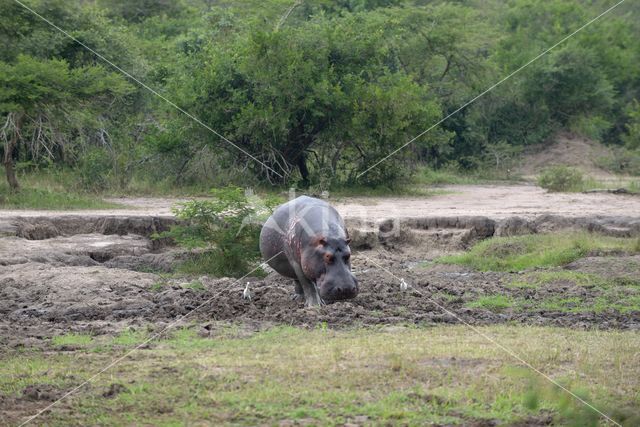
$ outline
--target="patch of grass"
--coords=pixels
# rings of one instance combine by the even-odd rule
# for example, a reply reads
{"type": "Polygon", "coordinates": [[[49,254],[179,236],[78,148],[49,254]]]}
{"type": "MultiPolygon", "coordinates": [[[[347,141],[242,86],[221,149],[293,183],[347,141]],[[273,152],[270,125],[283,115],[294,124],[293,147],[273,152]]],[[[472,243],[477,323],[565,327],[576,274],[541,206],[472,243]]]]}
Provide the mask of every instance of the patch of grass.
{"type": "Polygon", "coordinates": [[[92,335],[85,334],[81,334],[69,333],[64,335],[54,336],[51,340],[52,345],[57,346],[87,346],[92,343],[93,339],[92,335]]]}
{"type": "Polygon", "coordinates": [[[17,178],[22,188],[16,193],[11,193],[5,180],[0,180],[0,209],[34,209],[61,210],[84,209],[113,209],[124,207],[115,203],[105,201],[96,194],[86,192],[78,184],[78,176],[73,172],[63,168],[49,168],[30,172],[20,171],[17,178]]]}
{"type": "MultiPolygon", "coordinates": [[[[345,423],[410,425],[439,424],[468,424],[488,421],[509,424],[553,412],[556,424],[565,425],[582,406],[573,399],[559,399],[565,394],[551,393],[527,380],[529,373],[496,346],[489,345],[475,333],[464,326],[414,327],[388,331],[365,328],[347,330],[301,329],[283,326],[255,333],[246,338],[201,338],[191,329],[182,329],[157,343],[152,350],[141,349],[95,379],[91,386],[82,389],[62,407],[55,407],[40,418],[42,424],[130,424],[142,419],[152,425],[197,424],[235,425],[276,424],[283,422],[323,425],[341,425],[345,423]],[[109,398],[101,397],[115,383],[122,385],[120,391],[109,398]]],[[[594,402],[606,413],[626,418],[636,416],[640,399],[636,392],[640,384],[640,367],[636,362],[640,338],[637,333],[618,331],[589,331],[500,325],[477,327],[482,331],[535,366],[545,366],[545,373],[594,402]]],[[[0,366],[0,392],[11,398],[19,398],[26,385],[47,383],[66,390],[92,375],[122,353],[122,347],[114,346],[104,352],[52,352],[48,350],[5,355],[0,366]]],[[[13,411],[8,422],[14,424],[33,413],[33,405],[23,412],[13,411]]],[[[133,349],[143,338],[132,339],[129,331],[119,343],[133,349]]],[[[90,345],[98,346],[108,337],[97,337],[90,345]]]]}
{"type": "MultiPolygon", "coordinates": [[[[209,275],[217,277],[229,276],[228,266],[224,259],[215,253],[207,251],[208,252],[196,253],[191,254],[188,259],[181,263],[176,268],[176,273],[187,275],[209,275]]],[[[261,268],[259,268],[251,273],[251,277],[255,277],[262,278],[269,274],[261,268]]]]}
{"type": "Polygon", "coordinates": [[[141,343],[148,337],[148,333],[145,331],[128,329],[123,331],[119,334],[109,340],[107,344],[120,347],[125,346],[134,346],[141,343]]]}
{"type": "Polygon", "coordinates": [[[483,182],[482,180],[470,175],[464,175],[454,170],[445,168],[435,169],[429,167],[425,167],[416,173],[415,179],[417,183],[424,185],[443,185],[466,184],[477,184],[483,182]]]}
{"type": "Polygon", "coordinates": [[[595,274],[585,273],[573,271],[562,270],[558,271],[538,271],[525,274],[522,278],[512,281],[508,286],[520,288],[537,288],[544,285],[561,282],[570,282],[576,285],[590,287],[603,284],[606,280],[595,274]]]}
{"type": "Polygon", "coordinates": [[[599,180],[583,174],[580,170],[562,165],[557,165],[543,170],[540,174],[537,182],[539,186],[553,192],[582,192],[590,190],[602,190],[625,189],[632,193],[640,193],[640,181],[622,178],[614,180],[599,180]]]}
{"type": "Polygon", "coordinates": [[[329,192],[332,198],[353,197],[391,197],[405,196],[409,197],[413,196],[426,197],[430,197],[440,195],[451,194],[451,192],[446,190],[425,188],[424,186],[409,183],[390,187],[385,186],[369,187],[357,185],[351,185],[347,187],[340,187],[332,188],[329,192]]]}
{"type": "Polygon", "coordinates": [[[31,188],[23,188],[16,193],[11,193],[4,188],[0,188],[0,209],[21,209],[56,210],[91,209],[107,209],[124,208],[122,205],[105,201],[98,197],[93,195],[61,191],[60,192],[47,189],[31,188]]]}
{"type": "Polygon", "coordinates": [[[453,302],[460,299],[459,295],[455,295],[445,292],[439,292],[432,295],[432,298],[437,300],[442,301],[449,303],[453,302]]]}
{"type": "Polygon", "coordinates": [[[507,286],[515,288],[526,289],[533,289],[538,288],[539,284],[529,282],[525,280],[514,280],[507,284],[507,286]]]}
{"type": "Polygon", "coordinates": [[[491,295],[487,296],[483,296],[465,305],[470,308],[483,308],[491,311],[498,312],[502,311],[515,305],[514,301],[508,297],[501,295],[491,295]]]}
{"type": "Polygon", "coordinates": [[[586,309],[583,299],[579,297],[575,297],[563,298],[554,297],[541,301],[538,306],[543,309],[554,311],[574,312],[584,310],[586,309]]]}
{"type": "Polygon", "coordinates": [[[416,184],[423,185],[472,185],[493,182],[514,182],[521,181],[521,177],[514,175],[506,169],[502,170],[498,170],[494,167],[480,167],[476,169],[465,171],[456,166],[452,167],[446,167],[435,169],[427,166],[418,169],[413,179],[416,184]]]}
{"type": "Polygon", "coordinates": [[[519,299],[517,305],[520,310],[542,309],[561,312],[580,313],[599,313],[607,311],[615,311],[622,313],[640,312],[640,279],[625,277],[604,277],[599,275],[570,271],[543,271],[526,274],[525,279],[514,282],[509,286],[520,287],[553,287],[562,283],[569,283],[576,286],[590,287],[590,293],[583,296],[560,297],[556,296],[540,300],[530,299],[519,299]]]}
{"type": "Polygon", "coordinates": [[[491,238],[478,243],[470,250],[462,254],[441,257],[437,261],[442,263],[464,265],[483,271],[521,271],[527,269],[539,267],[552,267],[565,265],[596,251],[603,252],[615,250],[633,252],[637,250],[635,239],[610,237],[588,232],[566,232],[564,233],[527,235],[523,236],[491,238]]]}
{"type": "Polygon", "coordinates": [[[159,292],[163,290],[168,284],[168,282],[164,281],[156,281],[150,288],[150,290],[154,292],[159,292]]]}
{"type": "Polygon", "coordinates": [[[640,293],[636,292],[630,296],[628,293],[608,293],[596,299],[592,306],[594,312],[598,313],[606,311],[617,311],[623,314],[632,313],[640,313],[640,293]]]}
{"type": "Polygon", "coordinates": [[[190,289],[198,291],[202,291],[206,290],[205,286],[199,281],[194,281],[180,285],[184,289],[190,289]]]}

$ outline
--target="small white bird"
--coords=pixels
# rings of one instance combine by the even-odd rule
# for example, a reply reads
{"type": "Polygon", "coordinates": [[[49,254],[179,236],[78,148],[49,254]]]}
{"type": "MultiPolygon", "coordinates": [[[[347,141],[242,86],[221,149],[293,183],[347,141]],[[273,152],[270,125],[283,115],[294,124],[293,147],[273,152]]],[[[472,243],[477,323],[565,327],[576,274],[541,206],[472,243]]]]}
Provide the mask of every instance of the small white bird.
{"type": "Polygon", "coordinates": [[[250,282],[248,282],[247,281],[246,286],[243,292],[243,299],[248,300],[250,301],[252,297],[249,286],[250,284],[250,282]]]}
{"type": "Polygon", "coordinates": [[[401,278],[400,286],[400,290],[402,291],[406,291],[408,289],[408,285],[405,281],[404,278],[401,278]]]}

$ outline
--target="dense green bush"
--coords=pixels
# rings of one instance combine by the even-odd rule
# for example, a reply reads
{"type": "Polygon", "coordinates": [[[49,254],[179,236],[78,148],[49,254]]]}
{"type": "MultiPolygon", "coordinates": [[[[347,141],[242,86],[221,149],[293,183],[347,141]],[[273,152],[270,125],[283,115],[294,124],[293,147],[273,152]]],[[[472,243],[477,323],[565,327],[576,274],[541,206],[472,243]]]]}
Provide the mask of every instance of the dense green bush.
{"type": "Polygon", "coordinates": [[[267,219],[277,202],[272,196],[262,199],[238,187],[228,187],[221,189],[215,189],[211,191],[213,198],[209,200],[194,200],[180,204],[174,209],[174,213],[183,223],[174,227],[169,231],[163,233],[156,237],[173,238],[179,244],[191,249],[200,248],[181,268],[186,273],[204,273],[219,276],[240,276],[250,271],[255,262],[260,258],[259,245],[259,235],[262,223],[267,219]]]}
{"type": "Polygon", "coordinates": [[[95,191],[105,190],[109,184],[109,176],[112,169],[112,163],[109,154],[106,150],[99,148],[95,148],[88,151],[81,159],[79,163],[78,170],[82,187],[86,190],[95,191]]]}
{"type": "Polygon", "coordinates": [[[626,112],[629,119],[628,123],[626,125],[626,134],[623,135],[622,138],[627,148],[631,150],[640,150],[640,102],[634,100],[627,108],[626,112]]]}
{"type": "Polygon", "coordinates": [[[86,168],[76,175],[83,185],[128,191],[141,181],[183,187],[198,185],[206,188],[233,183],[304,185],[322,189],[338,186],[403,185],[411,175],[427,166],[436,170],[454,162],[465,173],[494,169],[496,177],[511,178],[511,148],[552,141],[553,132],[566,128],[609,144],[635,150],[640,146],[640,81],[637,4],[627,2],[598,22],[598,31],[583,31],[458,112],[460,107],[611,6],[609,1],[512,0],[508,1],[324,0],[319,2],[170,0],[66,2],[62,0],[30,0],[29,6],[141,81],[284,176],[280,178],[150,92],[128,81],[93,54],[15,2],[0,2],[0,15],[5,18],[0,33],[0,84],[0,150],[11,151],[16,164],[40,164],[44,161],[75,168],[99,163],[94,147],[104,147],[111,163],[107,183],[92,178],[86,168]],[[431,129],[366,174],[360,173],[425,130],[431,129]],[[443,116],[455,112],[452,117],[432,128],[443,116]]]}
{"type": "Polygon", "coordinates": [[[579,170],[562,165],[545,168],[538,177],[538,183],[541,187],[554,192],[580,191],[584,182],[584,178],[582,173],[579,170]]]}

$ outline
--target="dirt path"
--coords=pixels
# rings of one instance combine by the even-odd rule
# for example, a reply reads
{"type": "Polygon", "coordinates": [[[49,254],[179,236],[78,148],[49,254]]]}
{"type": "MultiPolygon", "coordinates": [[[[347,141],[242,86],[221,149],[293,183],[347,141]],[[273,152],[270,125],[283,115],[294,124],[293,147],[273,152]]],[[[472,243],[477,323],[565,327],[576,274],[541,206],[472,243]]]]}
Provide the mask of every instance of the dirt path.
{"type": "MultiPolygon", "coordinates": [[[[571,217],[584,216],[640,216],[640,196],[627,195],[566,193],[549,193],[538,187],[531,185],[464,185],[440,187],[447,193],[430,197],[368,197],[340,198],[332,202],[344,217],[376,220],[394,217],[457,216],[486,216],[493,219],[499,219],[514,216],[528,218],[548,214],[571,217]]],[[[158,198],[115,198],[108,200],[126,206],[120,209],[71,211],[5,210],[0,210],[0,217],[22,216],[26,217],[72,215],[93,216],[115,215],[122,216],[172,216],[171,207],[184,199],[158,198]]]]}
{"type": "Polygon", "coordinates": [[[564,193],[550,193],[539,187],[531,185],[465,185],[441,187],[449,193],[426,198],[409,197],[405,198],[352,198],[336,202],[336,208],[346,217],[355,216],[376,219],[395,217],[458,216],[486,216],[493,219],[498,219],[516,216],[527,218],[548,214],[570,217],[603,215],[601,216],[640,216],[640,197],[631,195],[564,193]]]}

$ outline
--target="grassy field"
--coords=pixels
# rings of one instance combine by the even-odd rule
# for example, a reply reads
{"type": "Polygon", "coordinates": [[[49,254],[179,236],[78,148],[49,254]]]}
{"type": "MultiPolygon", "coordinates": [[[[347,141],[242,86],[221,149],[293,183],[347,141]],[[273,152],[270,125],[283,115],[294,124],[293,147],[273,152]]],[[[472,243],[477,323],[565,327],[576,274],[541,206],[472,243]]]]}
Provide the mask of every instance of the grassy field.
{"type": "MultiPolygon", "coordinates": [[[[136,352],[38,420],[51,425],[126,425],[144,420],[151,425],[212,424],[340,425],[348,422],[371,425],[467,424],[484,420],[511,423],[524,420],[547,420],[551,416],[560,424],[595,425],[599,418],[594,412],[526,368],[465,326],[358,328],[348,330],[277,328],[251,333],[230,325],[216,330],[214,337],[200,337],[194,328],[177,330],[173,335],[136,352]]],[[[640,367],[637,350],[640,346],[640,336],[633,332],[603,332],[515,326],[495,326],[479,328],[487,334],[609,415],[628,426],[640,423],[640,367]]],[[[35,386],[63,394],[145,339],[144,332],[127,332],[115,337],[80,335],[65,335],[54,338],[45,349],[23,351],[3,356],[0,365],[0,391],[4,396],[17,398],[20,417],[3,421],[16,423],[50,402],[29,400],[22,396],[35,386]]]]}

